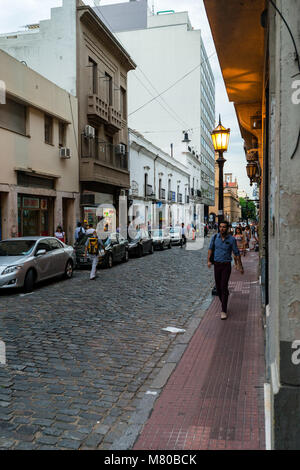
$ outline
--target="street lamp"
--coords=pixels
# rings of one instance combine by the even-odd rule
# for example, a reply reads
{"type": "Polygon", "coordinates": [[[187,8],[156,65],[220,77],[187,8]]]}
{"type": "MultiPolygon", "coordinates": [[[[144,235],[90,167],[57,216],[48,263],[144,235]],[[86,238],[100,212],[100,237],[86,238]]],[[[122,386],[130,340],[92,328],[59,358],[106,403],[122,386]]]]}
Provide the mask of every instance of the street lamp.
{"type": "Polygon", "coordinates": [[[224,218],[223,210],[224,208],[223,182],[223,170],[224,164],[226,160],[223,157],[223,153],[227,151],[229,140],[230,133],[230,129],[223,127],[221,123],[221,118],[219,114],[219,124],[211,133],[214,149],[216,153],[217,151],[220,157],[216,160],[218,164],[219,168],[219,189],[218,212],[218,225],[223,222],[224,218]]]}
{"type": "Polygon", "coordinates": [[[246,167],[247,175],[249,177],[250,181],[250,186],[252,186],[253,180],[255,177],[257,173],[258,168],[256,162],[249,162],[246,167]]]}

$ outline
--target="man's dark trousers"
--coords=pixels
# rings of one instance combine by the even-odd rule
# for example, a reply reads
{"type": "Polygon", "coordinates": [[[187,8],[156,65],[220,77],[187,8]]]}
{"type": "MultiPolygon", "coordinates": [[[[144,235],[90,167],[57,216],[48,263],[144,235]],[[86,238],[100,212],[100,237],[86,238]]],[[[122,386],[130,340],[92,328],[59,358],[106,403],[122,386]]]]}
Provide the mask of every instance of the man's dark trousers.
{"type": "Polygon", "coordinates": [[[231,262],[214,262],[214,272],[217,292],[222,305],[222,312],[227,313],[227,306],[229,294],[228,285],[231,272],[231,262]]]}

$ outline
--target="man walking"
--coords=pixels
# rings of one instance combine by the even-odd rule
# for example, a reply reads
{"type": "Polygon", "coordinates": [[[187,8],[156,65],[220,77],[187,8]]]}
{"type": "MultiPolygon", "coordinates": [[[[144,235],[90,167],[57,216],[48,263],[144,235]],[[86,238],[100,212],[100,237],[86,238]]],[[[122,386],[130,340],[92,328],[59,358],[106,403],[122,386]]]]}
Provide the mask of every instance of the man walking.
{"type": "Polygon", "coordinates": [[[184,224],[185,223],[182,223],[181,230],[181,239],[180,243],[181,249],[186,243],[186,230],[184,224]]]}
{"type": "Polygon", "coordinates": [[[94,280],[96,277],[96,272],[99,259],[99,252],[100,248],[101,248],[105,249],[104,245],[102,241],[98,236],[96,230],[94,230],[93,234],[87,240],[85,246],[85,256],[86,258],[88,252],[92,260],[92,268],[90,274],[90,280],[94,280]]]}
{"type": "Polygon", "coordinates": [[[212,237],[209,247],[208,254],[207,264],[209,268],[214,264],[214,272],[217,292],[222,305],[221,319],[223,320],[227,319],[227,306],[229,294],[228,285],[231,272],[231,268],[232,252],[233,252],[238,268],[243,275],[244,270],[242,265],[240,253],[237,247],[236,241],[234,237],[228,234],[229,225],[227,221],[219,223],[220,232],[212,237]]]}

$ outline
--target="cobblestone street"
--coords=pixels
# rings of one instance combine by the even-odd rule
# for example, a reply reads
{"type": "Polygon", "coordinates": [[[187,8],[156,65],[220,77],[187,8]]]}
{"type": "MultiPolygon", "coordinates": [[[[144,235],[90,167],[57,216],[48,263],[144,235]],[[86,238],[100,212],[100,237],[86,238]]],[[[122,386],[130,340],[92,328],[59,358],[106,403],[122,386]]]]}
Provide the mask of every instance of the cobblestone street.
{"type": "Polygon", "coordinates": [[[33,293],[25,295],[20,292],[0,291],[0,339],[5,342],[7,365],[0,365],[0,449],[111,449],[128,430],[129,425],[138,432],[139,427],[146,421],[154,401],[160,393],[161,384],[157,383],[157,395],[146,393],[162,371],[168,357],[182,336],[163,331],[165,327],[171,326],[188,330],[200,322],[203,303],[209,304],[213,273],[206,267],[207,239],[204,249],[199,251],[190,251],[177,247],[114,266],[111,270],[100,270],[95,282],[89,282],[89,271],[75,271],[72,281],[55,280],[37,287],[33,293]]]}

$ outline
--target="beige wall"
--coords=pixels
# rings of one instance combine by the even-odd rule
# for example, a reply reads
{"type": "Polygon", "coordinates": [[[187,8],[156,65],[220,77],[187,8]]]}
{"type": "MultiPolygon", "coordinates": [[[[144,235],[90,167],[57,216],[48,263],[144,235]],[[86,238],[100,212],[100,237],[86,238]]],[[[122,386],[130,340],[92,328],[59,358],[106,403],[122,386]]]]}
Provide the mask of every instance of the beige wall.
{"type": "Polygon", "coordinates": [[[63,196],[74,200],[74,205],[67,217],[73,220],[73,227],[69,229],[69,238],[79,215],[79,176],[78,141],[78,114],[77,99],[13,58],[4,52],[0,50],[0,59],[1,79],[6,83],[7,96],[18,101],[27,106],[26,136],[4,129],[0,127],[0,139],[1,143],[0,154],[1,169],[0,176],[0,184],[2,216],[2,237],[11,236],[14,232],[14,227],[18,225],[17,214],[17,194],[27,194],[54,197],[55,207],[52,225],[63,224],[61,207],[63,196]],[[50,190],[17,186],[17,169],[39,176],[49,175],[55,177],[55,190],[50,190]],[[60,120],[67,124],[66,137],[66,147],[71,148],[71,159],[62,159],[59,154],[58,135],[58,124],[60,120]],[[44,112],[53,117],[53,145],[46,144],[44,140],[44,112]]]}

